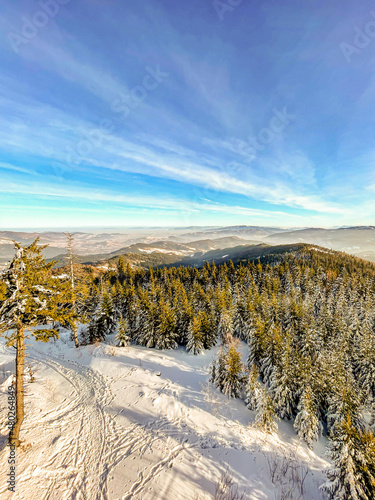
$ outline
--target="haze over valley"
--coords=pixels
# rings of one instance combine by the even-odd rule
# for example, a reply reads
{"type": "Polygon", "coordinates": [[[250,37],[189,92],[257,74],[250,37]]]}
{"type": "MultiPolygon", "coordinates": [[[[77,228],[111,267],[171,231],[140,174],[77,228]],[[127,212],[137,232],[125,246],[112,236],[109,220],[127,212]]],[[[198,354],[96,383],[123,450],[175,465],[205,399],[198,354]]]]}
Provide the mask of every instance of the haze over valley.
{"type": "MultiPolygon", "coordinates": [[[[145,228],[101,229],[94,232],[72,231],[78,262],[94,264],[107,263],[120,255],[127,255],[131,262],[142,267],[153,265],[166,265],[179,262],[200,265],[206,260],[231,260],[240,252],[246,253],[248,247],[264,245],[261,247],[302,243],[314,244],[325,248],[348,253],[367,260],[375,262],[375,226],[362,226],[327,229],[319,228],[290,229],[286,228],[247,226],[211,227],[197,227],[180,228],[145,228]]],[[[14,254],[13,240],[25,245],[29,244],[38,236],[40,245],[48,245],[43,254],[49,259],[56,259],[59,265],[66,263],[67,247],[66,233],[59,231],[42,231],[38,232],[14,231],[0,231],[0,266],[4,268],[14,254]]]]}

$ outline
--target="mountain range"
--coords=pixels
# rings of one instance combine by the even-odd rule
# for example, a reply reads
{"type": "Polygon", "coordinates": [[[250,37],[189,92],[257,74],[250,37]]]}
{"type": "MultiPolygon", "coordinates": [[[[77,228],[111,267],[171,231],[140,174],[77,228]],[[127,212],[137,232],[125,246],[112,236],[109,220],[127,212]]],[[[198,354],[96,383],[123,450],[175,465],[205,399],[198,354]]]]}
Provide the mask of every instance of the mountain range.
{"type": "MultiPolygon", "coordinates": [[[[240,259],[245,255],[250,255],[255,258],[257,253],[263,255],[278,246],[306,243],[329,249],[341,251],[375,262],[375,226],[362,226],[327,229],[323,228],[312,228],[292,229],[251,226],[195,227],[185,228],[132,228],[111,232],[107,230],[92,232],[81,231],[73,233],[75,250],[78,262],[110,264],[117,259],[119,255],[124,255],[127,262],[144,267],[180,263],[187,265],[199,265],[206,260],[218,262],[240,259]]],[[[62,266],[66,253],[66,235],[59,231],[34,232],[18,231],[0,231],[0,266],[4,267],[14,255],[13,240],[25,245],[31,243],[36,237],[40,237],[40,244],[49,245],[44,251],[46,258],[57,260],[62,266]]]]}

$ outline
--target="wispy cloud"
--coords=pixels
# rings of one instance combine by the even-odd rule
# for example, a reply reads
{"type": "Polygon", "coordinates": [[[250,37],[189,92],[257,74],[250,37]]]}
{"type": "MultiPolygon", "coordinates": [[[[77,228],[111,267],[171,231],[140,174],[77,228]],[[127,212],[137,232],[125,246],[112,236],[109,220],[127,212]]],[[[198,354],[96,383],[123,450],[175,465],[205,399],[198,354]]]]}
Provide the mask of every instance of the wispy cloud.
{"type": "Polygon", "coordinates": [[[36,171],[29,168],[24,168],[19,166],[4,162],[0,162],[0,169],[4,169],[4,170],[17,172],[22,173],[28,175],[38,175],[36,171]]]}
{"type": "MultiPolygon", "coordinates": [[[[2,193],[23,193],[32,201],[44,196],[64,201],[67,210],[71,199],[85,211],[89,203],[132,210],[132,206],[150,210],[200,214],[208,211],[220,221],[227,214],[271,220],[304,218],[309,222],[351,219],[355,209],[358,219],[375,215],[373,204],[374,183],[372,118],[375,105],[371,100],[374,83],[371,58],[356,61],[355,73],[350,71],[340,51],[339,43],[345,33],[345,21],[353,15],[360,20],[364,9],[347,6],[340,10],[340,23],[335,5],[315,7],[327,20],[325,27],[312,22],[314,10],[310,6],[295,8],[295,2],[286,2],[284,7],[243,4],[235,25],[220,22],[197,0],[188,7],[194,14],[187,24],[180,10],[152,0],[124,7],[121,3],[112,2],[104,9],[100,3],[72,3],[17,55],[4,42],[0,41],[0,56],[4,62],[0,82],[0,141],[2,193]],[[165,83],[134,106],[126,118],[112,108],[113,98],[127,99],[130,90],[141,83],[148,65],[159,66],[170,75],[165,83]],[[254,154],[250,137],[267,136],[263,129],[270,126],[274,110],[286,107],[296,113],[296,120],[254,154]],[[103,134],[100,140],[92,139],[103,120],[112,124],[111,132],[103,134]]],[[[22,8],[7,0],[0,25],[7,32],[19,24],[22,8]]]]}
{"type": "Polygon", "coordinates": [[[31,185],[7,182],[2,187],[2,193],[9,193],[37,196],[43,198],[48,197],[56,199],[62,198],[74,200],[78,201],[83,200],[92,204],[104,202],[124,206],[151,208],[155,208],[163,210],[176,210],[182,213],[204,211],[222,212],[234,214],[249,215],[254,215],[262,217],[271,217],[275,215],[282,215],[286,217],[290,216],[288,213],[280,211],[273,211],[254,209],[236,205],[232,206],[223,204],[205,203],[195,201],[172,199],[160,199],[160,197],[142,196],[133,196],[93,189],[84,189],[80,187],[59,188],[49,184],[39,183],[31,185]]]}

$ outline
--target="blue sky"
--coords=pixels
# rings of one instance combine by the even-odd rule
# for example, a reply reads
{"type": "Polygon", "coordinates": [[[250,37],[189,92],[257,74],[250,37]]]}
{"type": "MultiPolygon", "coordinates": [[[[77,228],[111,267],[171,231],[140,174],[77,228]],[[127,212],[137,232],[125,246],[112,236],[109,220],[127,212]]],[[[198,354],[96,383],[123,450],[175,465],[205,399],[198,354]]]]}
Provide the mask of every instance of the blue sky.
{"type": "Polygon", "coordinates": [[[375,164],[374,120],[375,114],[375,8],[372,2],[305,1],[211,0],[141,0],[137,2],[114,0],[57,0],[23,1],[3,0],[0,7],[0,225],[5,228],[31,227],[232,225],[327,226],[374,224],[375,164]]]}

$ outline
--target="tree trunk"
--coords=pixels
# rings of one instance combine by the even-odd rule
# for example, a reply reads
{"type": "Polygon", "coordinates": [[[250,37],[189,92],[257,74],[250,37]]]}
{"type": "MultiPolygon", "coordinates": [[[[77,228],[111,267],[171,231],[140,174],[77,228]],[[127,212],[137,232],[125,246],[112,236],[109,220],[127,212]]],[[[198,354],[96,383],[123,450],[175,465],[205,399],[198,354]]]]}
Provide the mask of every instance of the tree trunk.
{"type": "Polygon", "coordinates": [[[24,418],[24,373],[25,351],[25,346],[24,329],[20,328],[17,333],[16,356],[16,422],[10,435],[9,440],[11,445],[19,446],[20,442],[19,437],[20,431],[24,418]]]}
{"type": "Polygon", "coordinates": [[[77,332],[78,330],[77,326],[75,321],[74,320],[72,327],[73,335],[76,349],[77,348],[79,347],[78,334],[77,332]]]}
{"type": "MultiPolygon", "coordinates": [[[[75,290],[75,281],[74,264],[73,241],[73,236],[69,233],[65,233],[68,239],[68,249],[69,251],[68,258],[70,266],[70,278],[71,282],[72,300],[72,308],[74,313],[76,313],[75,290]]],[[[79,346],[78,338],[76,321],[73,320],[72,328],[75,345],[77,349],[79,346]]]]}

